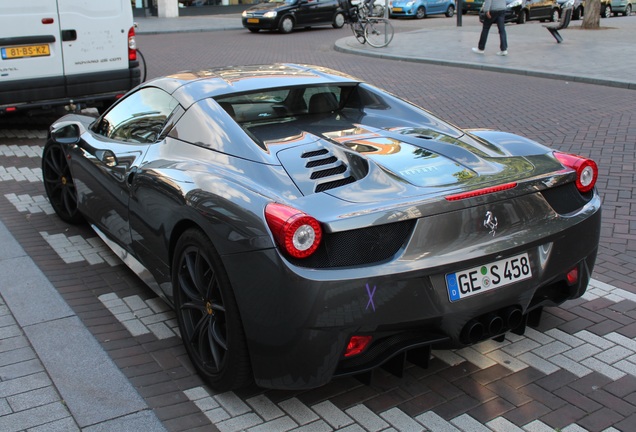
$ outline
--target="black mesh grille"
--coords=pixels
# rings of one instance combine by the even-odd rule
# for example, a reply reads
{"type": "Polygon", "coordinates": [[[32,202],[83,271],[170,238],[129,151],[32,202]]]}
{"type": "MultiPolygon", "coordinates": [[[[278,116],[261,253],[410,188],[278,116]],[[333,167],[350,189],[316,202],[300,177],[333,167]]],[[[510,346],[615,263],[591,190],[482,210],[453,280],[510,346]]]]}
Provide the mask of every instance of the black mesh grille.
{"type": "Polygon", "coordinates": [[[348,184],[352,183],[356,181],[354,177],[349,177],[342,179],[318,184],[316,187],[315,192],[320,192],[339,187],[348,184]]]}
{"type": "Polygon", "coordinates": [[[573,212],[584,206],[593,196],[593,192],[589,192],[585,194],[581,194],[576,187],[575,183],[569,183],[564,185],[542,191],[541,192],[544,197],[551,207],[559,214],[565,214],[573,212]]]}
{"type": "Polygon", "coordinates": [[[315,171],[311,174],[310,178],[313,179],[317,179],[344,173],[346,171],[346,167],[343,165],[341,165],[337,167],[324,170],[315,171]]]}
{"type": "Polygon", "coordinates": [[[302,158],[309,158],[326,154],[329,151],[326,149],[321,149],[319,150],[307,152],[302,154],[302,158]]]}
{"type": "Polygon", "coordinates": [[[307,168],[310,168],[335,163],[338,159],[334,156],[316,160],[308,162],[306,165],[307,168]]]}
{"type": "Polygon", "coordinates": [[[415,224],[415,219],[360,229],[334,233],[325,233],[321,245],[314,255],[306,259],[299,260],[291,259],[293,263],[299,266],[313,268],[328,268],[354,266],[380,262],[393,257],[404,244],[410,235],[415,224]]]}

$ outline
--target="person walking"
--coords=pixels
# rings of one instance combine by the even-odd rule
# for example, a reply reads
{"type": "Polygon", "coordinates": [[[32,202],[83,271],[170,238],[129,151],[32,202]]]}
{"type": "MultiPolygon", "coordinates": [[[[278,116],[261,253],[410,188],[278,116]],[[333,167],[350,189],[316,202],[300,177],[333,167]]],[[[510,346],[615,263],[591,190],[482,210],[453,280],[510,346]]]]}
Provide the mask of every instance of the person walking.
{"type": "Polygon", "coordinates": [[[480,38],[477,47],[472,48],[472,51],[479,54],[484,54],[487,40],[490,29],[493,23],[496,23],[498,29],[500,40],[500,50],[496,55],[505,56],[508,54],[508,47],[505,26],[506,0],[485,0],[483,7],[485,14],[480,38]]]}

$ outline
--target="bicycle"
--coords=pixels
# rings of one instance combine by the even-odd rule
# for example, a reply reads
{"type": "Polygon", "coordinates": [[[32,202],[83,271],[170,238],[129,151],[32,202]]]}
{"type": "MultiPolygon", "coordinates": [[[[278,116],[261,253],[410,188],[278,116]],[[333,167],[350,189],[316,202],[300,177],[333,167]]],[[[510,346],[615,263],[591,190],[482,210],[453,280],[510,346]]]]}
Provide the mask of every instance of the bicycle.
{"type": "Polygon", "coordinates": [[[394,30],[392,25],[387,18],[374,16],[368,13],[364,4],[362,6],[355,4],[350,8],[347,21],[351,27],[352,31],[358,42],[362,44],[367,43],[371,46],[378,48],[387,46],[393,38],[394,34],[394,30]]]}

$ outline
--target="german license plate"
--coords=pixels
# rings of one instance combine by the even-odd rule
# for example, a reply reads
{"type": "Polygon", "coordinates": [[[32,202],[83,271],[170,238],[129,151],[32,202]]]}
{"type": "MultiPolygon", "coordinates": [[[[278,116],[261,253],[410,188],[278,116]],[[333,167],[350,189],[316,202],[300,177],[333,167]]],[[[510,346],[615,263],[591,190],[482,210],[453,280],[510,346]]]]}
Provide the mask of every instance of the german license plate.
{"type": "Polygon", "coordinates": [[[50,56],[50,48],[48,44],[44,44],[40,45],[28,45],[20,46],[4,47],[0,49],[1,53],[2,59],[10,59],[30,57],[50,56]]]}
{"type": "Polygon", "coordinates": [[[247,21],[249,23],[259,23],[259,19],[257,18],[248,18],[247,21]]]}
{"type": "Polygon", "coordinates": [[[497,288],[505,286],[532,277],[530,262],[527,252],[515,256],[465,270],[459,272],[446,274],[446,282],[450,301],[453,302],[497,288]]]}
{"type": "Polygon", "coordinates": [[[402,12],[403,10],[403,8],[393,8],[392,11],[395,12],[402,12]]]}

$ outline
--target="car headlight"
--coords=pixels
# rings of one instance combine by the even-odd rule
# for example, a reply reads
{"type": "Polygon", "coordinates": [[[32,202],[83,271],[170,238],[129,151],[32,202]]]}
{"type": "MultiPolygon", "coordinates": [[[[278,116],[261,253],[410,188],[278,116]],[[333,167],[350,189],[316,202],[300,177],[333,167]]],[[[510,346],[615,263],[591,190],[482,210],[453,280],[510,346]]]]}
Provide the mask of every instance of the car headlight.
{"type": "Polygon", "coordinates": [[[515,0],[505,6],[508,8],[514,8],[522,5],[522,0],[515,0]]]}
{"type": "Polygon", "coordinates": [[[242,13],[242,17],[247,17],[247,12],[245,9],[242,13]]]}
{"type": "Polygon", "coordinates": [[[266,18],[275,18],[277,16],[277,12],[275,11],[270,11],[268,12],[267,12],[263,15],[265,19],[266,18]]]}
{"type": "Polygon", "coordinates": [[[411,1],[407,3],[406,6],[409,7],[413,6],[415,4],[413,3],[415,2],[411,1]]]}

